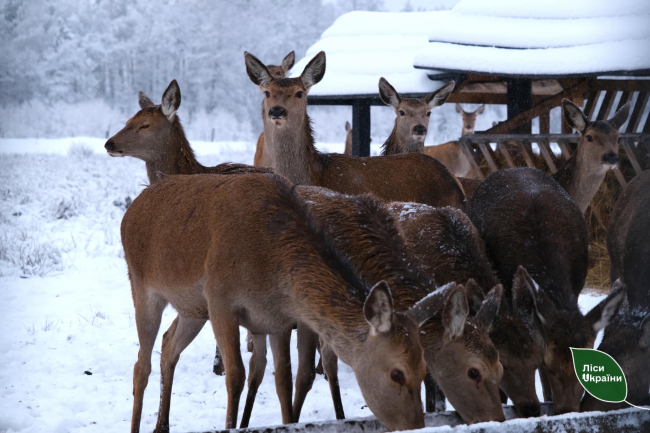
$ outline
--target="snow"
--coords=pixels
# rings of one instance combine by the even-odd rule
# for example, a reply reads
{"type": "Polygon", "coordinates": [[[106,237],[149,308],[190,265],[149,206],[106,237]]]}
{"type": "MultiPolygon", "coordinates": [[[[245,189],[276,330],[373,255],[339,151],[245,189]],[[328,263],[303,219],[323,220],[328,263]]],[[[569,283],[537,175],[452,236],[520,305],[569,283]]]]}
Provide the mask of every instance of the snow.
{"type": "MultiPolygon", "coordinates": [[[[55,140],[0,140],[0,315],[4,318],[0,341],[0,432],[120,432],[128,430],[132,406],[132,369],[137,356],[138,342],[134,322],[134,311],[119,232],[126,197],[133,199],[142,189],[147,180],[144,163],[131,158],[110,158],[103,151],[104,138],[71,138],[55,140]]],[[[173,431],[202,431],[224,428],[226,397],[224,378],[211,373],[215,344],[211,328],[207,326],[183,353],[176,369],[171,424],[173,431]]],[[[152,431],[155,423],[160,385],[159,357],[162,335],[177,314],[169,307],[165,312],[153,355],[152,372],[145,395],[142,431],[152,431]]],[[[281,418],[273,377],[273,361],[270,357],[251,420],[251,426],[279,425],[281,418]]],[[[211,165],[226,161],[251,162],[255,143],[193,143],[201,163],[211,165]]],[[[306,401],[301,422],[335,419],[328,383],[319,375],[306,401]]],[[[351,369],[340,363],[339,371],[343,402],[347,417],[366,417],[372,415],[366,407],[351,369]]],[[[604,297],[584,294],[580,298],[581,308],[589,309],[604,297]]],[[[250,356],[245,349],[245,330],[241,329],[242,358],[247,366],[250,356]]],[[[294,373],[297,363],[295,334],[291,349],[294,373]]]]}
{"type": "Polygon", "coordinates": [[[453,10],[458,13],[519,18],[535,17],[539,18],[566,19],[604,17],[614,17],[624,15],[638,15],[650,13],[650,3],[643,0],[555,0],[529,1],[523,2],[519,0],[463,0],[455,6],[453,10]]]}

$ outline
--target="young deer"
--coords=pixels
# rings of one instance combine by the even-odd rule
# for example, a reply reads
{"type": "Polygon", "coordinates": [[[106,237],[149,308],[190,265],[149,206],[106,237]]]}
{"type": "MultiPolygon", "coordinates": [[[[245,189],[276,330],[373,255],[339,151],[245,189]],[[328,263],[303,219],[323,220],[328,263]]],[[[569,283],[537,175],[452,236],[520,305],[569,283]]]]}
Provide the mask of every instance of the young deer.
{"type": "Polygon", "coordinates": [[[388,81],[382,77],[379,81],[379,92],[381,100],[394,108],[396,116],[394,127],[390,135],[382,146],[382,155],[394,155],[413,152],[418,153],[424,153],[424,143],[427,133],[427,129],[432,109],[443,104],[452,92],[455,84],[453,80],[439,89],[422,98],[402,98],[388,81]]]}
{"type": "Polygon", "coordinates": [[[574,372],[570,347],[592,348],[598,331],[606,326],[615,315],[625,295],[625,288],[614,287],[609,296],[585,316],[579,310],[577,300],[586,278],[588,259],[588,229],[582,213],[562,188],[546,174],[534,169],[520,168],[501,170],[492,174],[477,188],[472,198],[471,218],[485,242],[486,248],[500,278],[507,290],[519,266],[524,266],[539,286],[537,290],[537,309],[544,332],[546,349],[540,374],[544,388],[545,399],[554,402],[557,414],[578,410],[583,390],[574,372]]]}
{"type": "Polygon", "coordinates": [[[439,206],[449,206],[464,209],[466,201],[461,187],[456,178],[441,164],[425,155],[415,154],[363,158],[337,154],[321,154],[315,149],[313,136],[307,111],[307,92],[324,77],[326,63],[325,52],[320,52],[306,66],[300,77],[278,79],[272,76],[264,64],[249,53],[245,53],[246,68],[250,79],[265,95],[262,106],[265,139],[264,156],[267,163],[276,173],[284,175],[295,184],[321,186],[344,194],[355,195],[369,192],[386,201],[413,201],[439,206]]]}
{"type": "MultiPolygon", "coordinates": [[[[169,302],[178,312],[179,318],[164,335],[161,359],[161,400],[156,431],[168,431],[170,402],[174,370],[180,355],[209,319],[224,357],[228,398],[226,428],[235,428],[239,399],[246,380],[239,347],[239,325],[244,326],[255,333],[270,333],[272,349],[279,363],[288,364],[288,336],[296,320],[314,330],[337,355],[355,371],[360,388],[369,407],[386,427],[394,430],[424,427],[420,388],[426,369],[417,326],[432,314],[418,307],[407,313],[394,313],[391,293],[386,282],[378,282],[371,291],[363,284],[346,260],[337,253],[325,233],[317,228],[305,205],[281,177],[271,175],[244,175],[240,176],[169,176],[155,183],[140,194],[126,212],[120,229],[133,293],[140,350],[134,369],[134,401],[132,431],[139,431],[144,390],[151,370],[151,355],[163,310],[169,302]]],[[[291,392],[291,375],[275,374],[278,393],[291,392]]],[[[291,407],[283,407],[283,422],[292,422],[291,407]]]]}
{"type": "MultiPolygon", "coordinates": [[[[272,65],[267,66],[270,74],[277,78],[285,78],[294,64],[295,60],[295,52],[291,51],[283,60],[280,66],[272,65]]],[[[254,156],[254,166],[264,166],[266,165],[263,154],[264,142],[264,132],[262,132],[258,138],[255,155],[254,156]]]]}
{"type": "Polygon", "coordinates": [[[109,155],[113,157],[131,156],[145,161],[149,182],[153,183],[157,178],[157,173],[170,174],[196,174],[205,173],[222,174],[271,172],[271,170],[263,167],[257,168],[242,164],[225,163],[212,167],[205,167],[197,161],[186,137],[180,121],[176,113],[181,103],[181,92],[176,80],[173,80],[163,94],[161,105],[156,105],[143,93],[139,92],[139,104],[141,108],[132,118],[127,121],[126,126],[107,141],[105,147],[109,155]]]}
{"type": "MultiPolygon", "coordinates": [[[[463,212],[449,208],[432,208],[426,205],[410,203],[391,203],[389,207],[396,217],[407,241],[423,264],[425,271],[434,276],[437,285],[457,282],[465,284],[471,311],[476,314],[482,306],[487,289],[499,284],[486,253],[484,244],[478,231],[463,212]]],[[[530,290],[525,269],[521,268],[515,274],[511,290],[505,291],[497,314],[490,329],[490,338],[498,351],[503,370],[501,388],[512,400],[520,417],[538,416],[541,411],[535,388],[535,371],[541,366],[545,349],[541,326],[536,319],[536,300],[534,292],[530,290]]]]}
{"type": "MultiPolygon", "coordinates": [[[[452,141],[446,143],[434,146],[428,146],[424,147],[424,153],[438,160],[448,167],[451,172],[458,177],[462,177],[466,178],[472,174],[472,169],[460,146],[459,141],[452,141]]],[[[467,112],[456,102],[456,111],[461,114],[463,123],[461,136],[473,134],[475,123],[477,116],[483,113],[485,106],[483,105],[473,112],[467,112]]]]}
{"type": "MultiPolygon", "coordinates": [[[[611,282],[619,278],[628,286],[627,299],[615,320],[606,330],[602,341],[598,349],[607,353],[615,358],[623,370],[627,379],[628,389],[628,401],[637,405],[650,404],[650,310],[650,250],[648,246],[648,233],[650,233],[650,171],[644,171],[630,182],[617,201],[612,212],[607,235],[607,245],[611,261],[611,282]]],[[[597,399],[586,392],[581,405],[581,411],[610,410],[628,407],[626,403],[611,404],[597,399]]]]}
{"type": "Polygon", "coordinates": [[[347,121],[346,120],[345,126],[346,136],[344,154],[348,155],[352,155],[352,137],[353,131],[351,126],[349,122],[347,121]]]}

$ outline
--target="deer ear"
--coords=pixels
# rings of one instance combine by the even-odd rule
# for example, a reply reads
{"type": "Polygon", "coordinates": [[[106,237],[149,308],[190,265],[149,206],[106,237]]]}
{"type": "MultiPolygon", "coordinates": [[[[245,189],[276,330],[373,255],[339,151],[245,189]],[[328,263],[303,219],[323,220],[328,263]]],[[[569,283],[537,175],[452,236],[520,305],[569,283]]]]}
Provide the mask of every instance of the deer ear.
{"type": "Polygon", "coordinates": [[[246,70],[249,77],[251,81],[259,87],[262,91],[266,89],[270,84],[273,79],[271,74],[266,67],[261,61],[251,54],[247,52],[244,52],[245,58],[246,70]]]}
{"type": "Polygon", "coordinates": [[[484,112],[485,106],[484,104],[482,105],[477,109],[475,113],[478,115],[482,114],[484,112]]]}
{"type": "Polygon", "coordinates": [[[371,328],[370,335],[376,335],[380,333],[390,331],[392,326],[393,306],[393,302],[390,290],[386,282],[381,281],[373,287],[364,304],[364,314],[366,321],[370,324],[371,328]]]}
{"type": "Polygon", "coordinates": [[[491,330],[493,321],[498,313],[503,293],[503,288],[500,283],[489,291],[483,304],[476,315],[476,317],[483,325],[487,330],[491,330]]]}
{"type": "Polygon", "coordinates": [[[648,314],[643,321],[641,325],[641,336],[638,344],[640,349],[645,350],[650,349],[650,314],[648,314]]]}
{"type": "Polygon", "coordinates": [[[447,290],[454,290],[456,286],[456,283],[451,283],[446,287],[444,287],[437,290],[424,297],[408,310],[406,314],[413,318],[418,325],[420,327],[437,312],[442,303],[442,299],[447,290]]]}
{"type": "Polygon", "coordinates": [[[163,113],[169,120],[173,120],[175,114],[179,107],[181,103],[181,94],[180,89],[176,80],[174,78],[165,91],[162,97],[161,108],[163,113]]]}
{"type": "Polygon", "coordinates": [[[457,286],[451,293],[448,298],[444,307],[442,318],[442,322],[445,329],[445,334],[451,339],[452,339],[462,336],[466,320],[469,313],[469,310],[465,291],[463,286],[457,286]]]}
{"type": "Polygon", "coordinates": [[[385,78],[381,77],[378,84],[379,88],[379,92],[380,98],[386,105],[389,105],[396,109],[400,103],[401,99],[398,93],[394,88],[385,78]]]}
{"type": "Polygon", "coordinates": [[[439,89],[424,97],[425,102],[427,103],[430,109],[432,109],[441,105],[444,104],[453,91],[455,86],[455,82],[453,80],[448,83],[439,89]]]}
{"type": "Polygon", "coordinates": [[[537,307],[537,300],[538,286],[530,276],[527,271],[523,266],[519,266],[513,279],[513,310],[528,317],[537,316],[544,324],[545,320],[541,315],[537,307]]]}
{"type": "Polygon", "coordinates": [[[568,125],[573,129],[577,130],[581,135],[586,128],[587,124],[587,119],[583,113],[580,108],[571,101],[567,99],[562,100],[564,118],[568,125]]]}
{"type": "Polygon", "coordinates": [[[306,90],[308,90],[314,85],[318,83],[323,79],[326,69],[326,56],[324,51],[321,51],[309,62],[303,71],[300,77],[306,90]]]}
{"type": "Polygon", "coordinates": [[[141,109],[156,105],[150,100],[150,99],[144,92],[140,91],[138,94],[138,102],[141,109]]]}
{"type": "MultiPolygon", "coordinates": [[[[628,118],[631,105],[631,101],[629,101],[622,107],[616,112],[614,116],[606,121],[611,125],[618,131],[628,118]]],[[[634,130],[629,132],[635,132],[634,130]]]]}
{"type": "Polygon", "coordinates": [[[463,111],[462,108],[459,103],[456,103],[455,106],[456,112],[460,114],[463,111]]]}
{"type": "Polygon", "coordinates": [[[282,60],[281,67],[285,74],[286,75],[293,66],[295,61],[295,53],[296,52],[292,51],[282,60]]]}
{"type": "Polygon", "coordinates": [[[470,314],[476,315],[481,308],[485,299],[485,294],[482,288],[478,284],[474,279],[470,279],[466,282],[465,287],[468,303],[470,314]]]}
{"type": "Polygon", "coordinates": [[[351,130],[351,126],[349,122],[350,121],[346,121],[345,126],[345,130],[349,132],[351,130]]]}
{"type": "Polygon", "coordinates": [[[592,326],[594,331],[597,332],[606,327],[616,315],[626,295],[627,287],[619,280],[615,281],[609,294],[606,299],[601,302],[586,315],[587,320],[592,326]]]}

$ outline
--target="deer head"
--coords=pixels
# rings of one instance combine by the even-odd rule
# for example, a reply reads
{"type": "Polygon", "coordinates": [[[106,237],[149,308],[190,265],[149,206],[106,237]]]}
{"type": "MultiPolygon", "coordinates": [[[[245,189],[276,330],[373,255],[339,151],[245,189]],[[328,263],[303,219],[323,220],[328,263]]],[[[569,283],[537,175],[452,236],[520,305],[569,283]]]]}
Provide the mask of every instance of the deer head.
{"type": "Polygon", "coordinates": [[[562,102],[564,118],[568,125],[579,133],[581,137],[577,149],[577,163],[586,167],[595,174],[603,174],[617,165],[620,134],[618,130],[625,122],[629,114],[630,102],[621,107],[611,119],[605,121],[601,120],[589,122],[579,107],[569,100],[565,98],[562,102]]]}
{"type": "Polygon", "coordinates": [[[172,137],[183,131],[176,114],[181,102],[181,94],[177,81],[173,79],[163,94],[161,104],[156,106],[143,92],[139,92],[139,104],[141,109],[132,118],[127,121],[126,126],[107,141],[105,147],[109,155],[113,157],[131,156],[146,161],[150,161],[160,157],[164,153],[167,146],[172,141],[172,137]]]}
{"type": "Polygon", "coordinates": [[[479,108],[472,112],[466,112],[457,102],[455,106],[457,113],[461,114],[463,123],[461,136],[472,134],[474,133],[474,129],[477,116],[483,113],[486,105],[481,105],[479,108]]]}
{"type": "Polygon", "coordinates": [[[320,51],[307,65],[299,78],[276,78],[263,63],[246,51],[245,56],[246,69],[250,79],[260,90],[264,94],[263,109],[263,116],[265,123],[269,122],[277,128],[283,128],[285,125],[299,127],[306,117],[307,97],[308,92],[311,87],[321,81],[325,73],[326,63],[325,53],[320,51]]]}
{"type": "Polygon", "coordinates": [[[444,336],[433,344],[426,344],[425,358],[433,376],[444,391],[450,402],[468,424],[493,420],[505,420],[499,394],[499,385],[503,372],[498,353],[491,341],[489,334],[494,318],[498,312],[503,290],[499,284],[489,292],[475,317],[470,316],[466,292],[463,286],[450,283],[442,308],[442,320],[430,322],[423,327],[424,334],[421,338],[426,339],[428,335],[444,336]],[[444,326],[444,330],[436,331],[433,327],[444,326]]]}
{"type": "Polygon", "coordinates": [[[398,144],[400,148],[398,153],[418,152],[422,153],[424,150],[423,146],[425,139],[432,109],[443,104],[452,92],[455,85],[454,81],[449,82],[437,90],[422,98],[402,98],[390,83],[383,76],[379,81],[379,92],[381,100],[394,108],[396,115],[395,126],[391,135],[398,144]]]}
{"type": "Polygon", "coordinates": [[[555,414],[579,411],[584,390],[575,373],[570,348],[593,348],[597,333],[608,325],[616,315],[625,297],[626,287],[619,282],[615,282],[608,297],[583,316],[577,308],[571,309],[561,309],[557,307],[543,288],[538,291],[538,308],[539,318],[543,326],[547,348],[544,357],[542,368],[547,372],[553,396],[555,414]]]}
{"type": "Polygon", "coordinates": [[[277,66],[278,65],[266,65],[268,70],[273,77],[278,78],[285,78],[288,74],[290,70],[293,66],[295,61],[295,54],[293,50],[283,59],[281,65],[277,66]]]}

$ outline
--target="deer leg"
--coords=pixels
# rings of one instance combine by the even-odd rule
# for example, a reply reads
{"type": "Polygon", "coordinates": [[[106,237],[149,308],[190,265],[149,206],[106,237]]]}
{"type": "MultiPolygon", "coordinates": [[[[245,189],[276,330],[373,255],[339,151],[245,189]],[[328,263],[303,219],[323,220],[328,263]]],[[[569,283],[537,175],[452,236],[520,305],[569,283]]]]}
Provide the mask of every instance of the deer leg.
{"type": "Polygon", "coordinates": [[[173,381],[175,369],[177,363],[183,350],[194,340],[205,324],[206,320],[202,319],[194,319],[181,316],[177,316],[173,323],[163,337],[161,357],[161,396],[157,424],[154,432],[157,433],[169,432],[169,415],[173,381]]]}
{"type": "Polygon", "coordinates": [[[290,347],[292,328],[280,333],[268,335],[274,361],[276,390],[280,401],[283,424],[293,423],[292,397],[293,384],[292,381],[290,347]]]}
{"type": "Polygon", "coordinates": [[[226,373],[224,369],[222,356],[218,346],[216,346],[216,351],[213,366],[213,372],[215,375],[222,376],[226,373]]]}
{"type": "Polygon", "coordinates": [[[294,422],[298,422],[300,417],[301,410],[307,394],[311,390],[315,377],[315,372],[314,367],[316,350],[319,343],[318,339],[318,335],[305,325],[298,324],[297,333],[299,362],[296,375],[295,394],[293,408],[294,422]]]}
{"type": "Polygon", "coordinates": [[[334,351],[326,344],[321,344],[321,352],[323,359],[323,365],[326,376],[327,375],[334,406],[336,417],[338,419],[345,419],[345,416],[342,403],[338,378],[338,358],[334,351]]]}
{"type": "Polygon", "coordinates": [[[320,344],[318,342],[317,349],[319,356],[319,360],[315,370],[316,374],[323,375],[324,375],[323,364],[321,351],[320,344]]]}
{"type": "Polygon", "coordinates": [[[223,303],[218,299],[209,299],[209,316],[217,342],[222,354],[226,373],[226,387],[228,395],[228,400],[226,414],[225,429],[236,428],[239,402],[245,384],[246,376],[245,370],[241,356],[240,347],[239,322],[238,316],[232,310],[229,305],[223,303]]]}
{"type": "MultiPolygon", "coordinates": [[[[133,393],[134,399],[132,415],[131,432],[135,433],[139,432],[143,405],[143,398],[145,389],[148,383],[148,379],[151,371],[151,356],[160,324],[163,311],[168,302],[156,294],[147,293],[143,288],[140,290],[133,286],[133,292],[135,295],[135,317],[140,349],[139,347],[138,358],[134,366],[133,383],[133,393]]],[[[132,281],[132,286],[136,285],[132,281]]]]}
{"type": "Polygon", "coordinates": [[[540,380],[542,385],[544,401],[547,402],[553,402],[553,395],[549,377],[545,367],[542,365],[539,369],[540,380]]]}
{"type": "MultiPolygon", "coordinates": [[[[253,353],[254,347],[254,337],[252,332],[248,331],[247,336],[247,349],[249,353],[253,353]]],[[[265,337],[265,341],[266,343],[266,339],[265,337]]]]}
{"type": "Polygon", "coordinates": [[[253,407],[258,389],[263,379],[267,362],[266,334],[254,334],[249,331],[247,338],[249,337],[254,341],[253,346],[252,355],[249,363],[248,384],[248,391],[244,410],[240,424],[240,428],[244,428],[248,427],[253,407]]]}
{"type": "Polygon", "coordinates": [[[434,389],[435,391],[435,411],[438,412],[442,412],[446,411],[446,398],[444,393],[440,386],[439,387],[436,382],[436,385],[434,389]]]}
{"type": "Polygon", "coordinates": [[[429,371],[427,371],[424,382],[425,388],[425,408],[427,413],[434,412],[436,411],[436,392],[437,384],[431,375],[429,371]]]}

